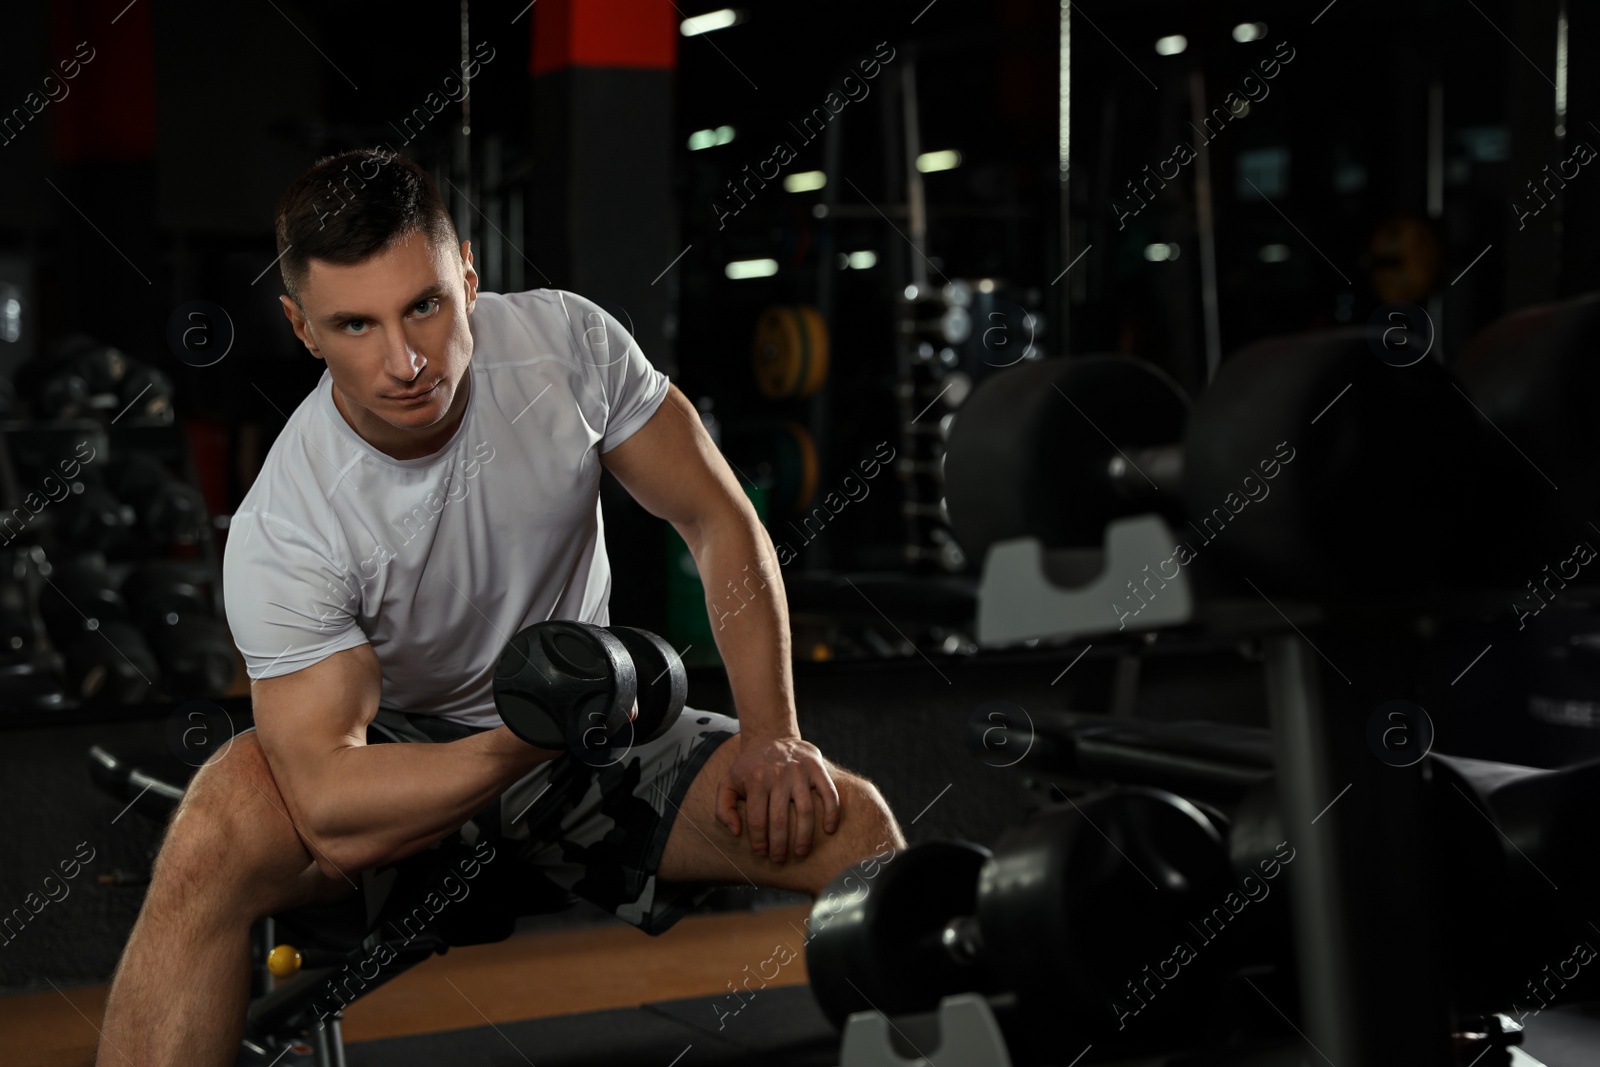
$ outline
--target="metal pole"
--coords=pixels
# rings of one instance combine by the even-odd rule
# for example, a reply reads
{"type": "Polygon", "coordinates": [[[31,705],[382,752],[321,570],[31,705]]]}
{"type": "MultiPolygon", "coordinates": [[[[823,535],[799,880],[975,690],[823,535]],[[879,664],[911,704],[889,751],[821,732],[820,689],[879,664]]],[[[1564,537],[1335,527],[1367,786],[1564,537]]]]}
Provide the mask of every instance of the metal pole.
{"type": "Polygon", "coordinates": [[[1195,170],[1196,223],[1200,244],[1201,292],[1204,317],[1206,363],[1204,380],[1209,384],[1220,366],[1221,353],[1220,330],[1215,255],[1213,204],[1208,142],[1202,130],[1206,117],[1206,93],[1203,73],[1197,69],[1190,76],[1191,119],[1197,135],[1195,170]]]}
{"type": "Polygon", "coordinates": [[[901,91],[902,95],[909,239],[917,254],[911,260],[913,282],[921,292],[928,284],[926,249],[927,243],[927,217],[923,181],[916,162],[920,154],[920,141],[916,76],[916,59],[912,48],[907,46],[907,56],[901,69],[901,91]]]}
{"type": "MultiPolygon", "coordinates": [[[[1059,198],[1061,265],[1063,272],[1072,260],[1070,181],[1071,116],[1070,111],[1071,66],[1071,0],[1061,0],[1059,12],[1058,155],[1058,194],[1059,198]]],[[[1069,354],[1069,318],[1071,303],[1071,281],[1061,286],[1058,299],[1056,336],[1061,354],[1069,354]]]]}

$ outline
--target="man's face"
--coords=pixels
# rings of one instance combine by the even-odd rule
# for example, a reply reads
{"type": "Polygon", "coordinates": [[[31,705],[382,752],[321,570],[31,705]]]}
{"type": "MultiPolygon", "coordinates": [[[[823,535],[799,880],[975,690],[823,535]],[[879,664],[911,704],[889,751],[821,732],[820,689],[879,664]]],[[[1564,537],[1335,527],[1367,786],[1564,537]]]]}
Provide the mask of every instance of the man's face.
{"type": "Polygon", "coordinates": [[[418,233],[401,237],[361,264],[337,265],[312,258],[301,292],[301,306],[285,295],[279,299],[298,336],[314,356],[326,362],[332,378],[337,405],[361,436],[395,458],[411,458],[433,452],[456,427],[466,398],[457,394],[474,350],[467,319],[477,297],[477,280],[468,243],[463,241],[458,255],[449,245],[418,233]]]}

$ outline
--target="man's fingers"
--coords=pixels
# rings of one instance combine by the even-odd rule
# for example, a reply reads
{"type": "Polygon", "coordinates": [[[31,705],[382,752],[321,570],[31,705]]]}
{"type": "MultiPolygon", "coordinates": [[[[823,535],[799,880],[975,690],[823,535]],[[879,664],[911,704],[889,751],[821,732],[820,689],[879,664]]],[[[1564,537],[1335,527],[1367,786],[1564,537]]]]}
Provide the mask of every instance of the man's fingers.
{"type": "Polygon", "coordinates": [[[716,810],[718,820],[735,836],[739,836],[741,832],[740,817],[736,806],[741,794],[725,779],[719,788],[716,810]]]}
{"type": "Polygon", "coordinates": [[[768,847],[768,817],[769,791],[763,787],[753,787],[746,794],[746,818],[751,850],[755,855],[765,855],[768,847]]]}
{"type": "Polygon", "coordinates": [[[769,799],[769,858],[774,862],[782,863],[787,859],[790,827],[788,789],[781,787],[771,793],[769,799]]]}
{"type": "Polygon", "coordinates": [[[830,834],[835,833],[839,825],[840,799],[837,787],[825,768],[819,768],[813,784],[822,797],[824,810],[824,831],[830,834]]]}
{"type": "Polygon", "coordinates": [[[808,786],[793,798],[796,816],[794,849],[796,857],[803,857],[809,853],[813,839],[814,825],[814,805],[811,795],[811,788],[808,786]]]}

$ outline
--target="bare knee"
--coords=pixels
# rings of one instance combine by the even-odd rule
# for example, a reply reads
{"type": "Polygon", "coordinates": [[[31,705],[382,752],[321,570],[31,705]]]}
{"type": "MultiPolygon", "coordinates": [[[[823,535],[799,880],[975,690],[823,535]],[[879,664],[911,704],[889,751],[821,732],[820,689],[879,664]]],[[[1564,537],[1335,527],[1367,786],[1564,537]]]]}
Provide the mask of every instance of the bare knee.
{"type": "Polygon", "coordinates": [[[837,831],[831,835],[821,833],[821,810],[819,805],[819,845],[807,869],[807,891],[816,896],[840,872],[869,858],[887,859],[892,853],[906,847],[906,841],[890,808],[874,784],[862,777],[830,766],[830,772],[839,794],[840,816],[837,831]]]}
{"type": "Polygon", "coordinates": [[[833,775],[840,797],[840,816],[839,831],[858,853],[856,860],[887,847],[898,850],[906,847],[906,841],[890,808],[874,784],[868,780],[852,773],[840,771],[833,775]]]}

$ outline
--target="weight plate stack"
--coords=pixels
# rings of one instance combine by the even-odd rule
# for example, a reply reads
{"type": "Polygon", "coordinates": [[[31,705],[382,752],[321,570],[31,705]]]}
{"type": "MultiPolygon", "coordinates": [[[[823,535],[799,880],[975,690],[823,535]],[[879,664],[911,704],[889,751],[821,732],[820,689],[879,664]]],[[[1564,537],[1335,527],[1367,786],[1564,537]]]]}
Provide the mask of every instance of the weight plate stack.
{"type": "Polygon", "coordinates": [[[753,370],[761,393],[771,399],[798,399],[813,396],[825,382],[829,365],[829,340],[825,324],[817,309],[808,305],[779,305],[767,309],[758,319],[752,349],[753,370]]]}

